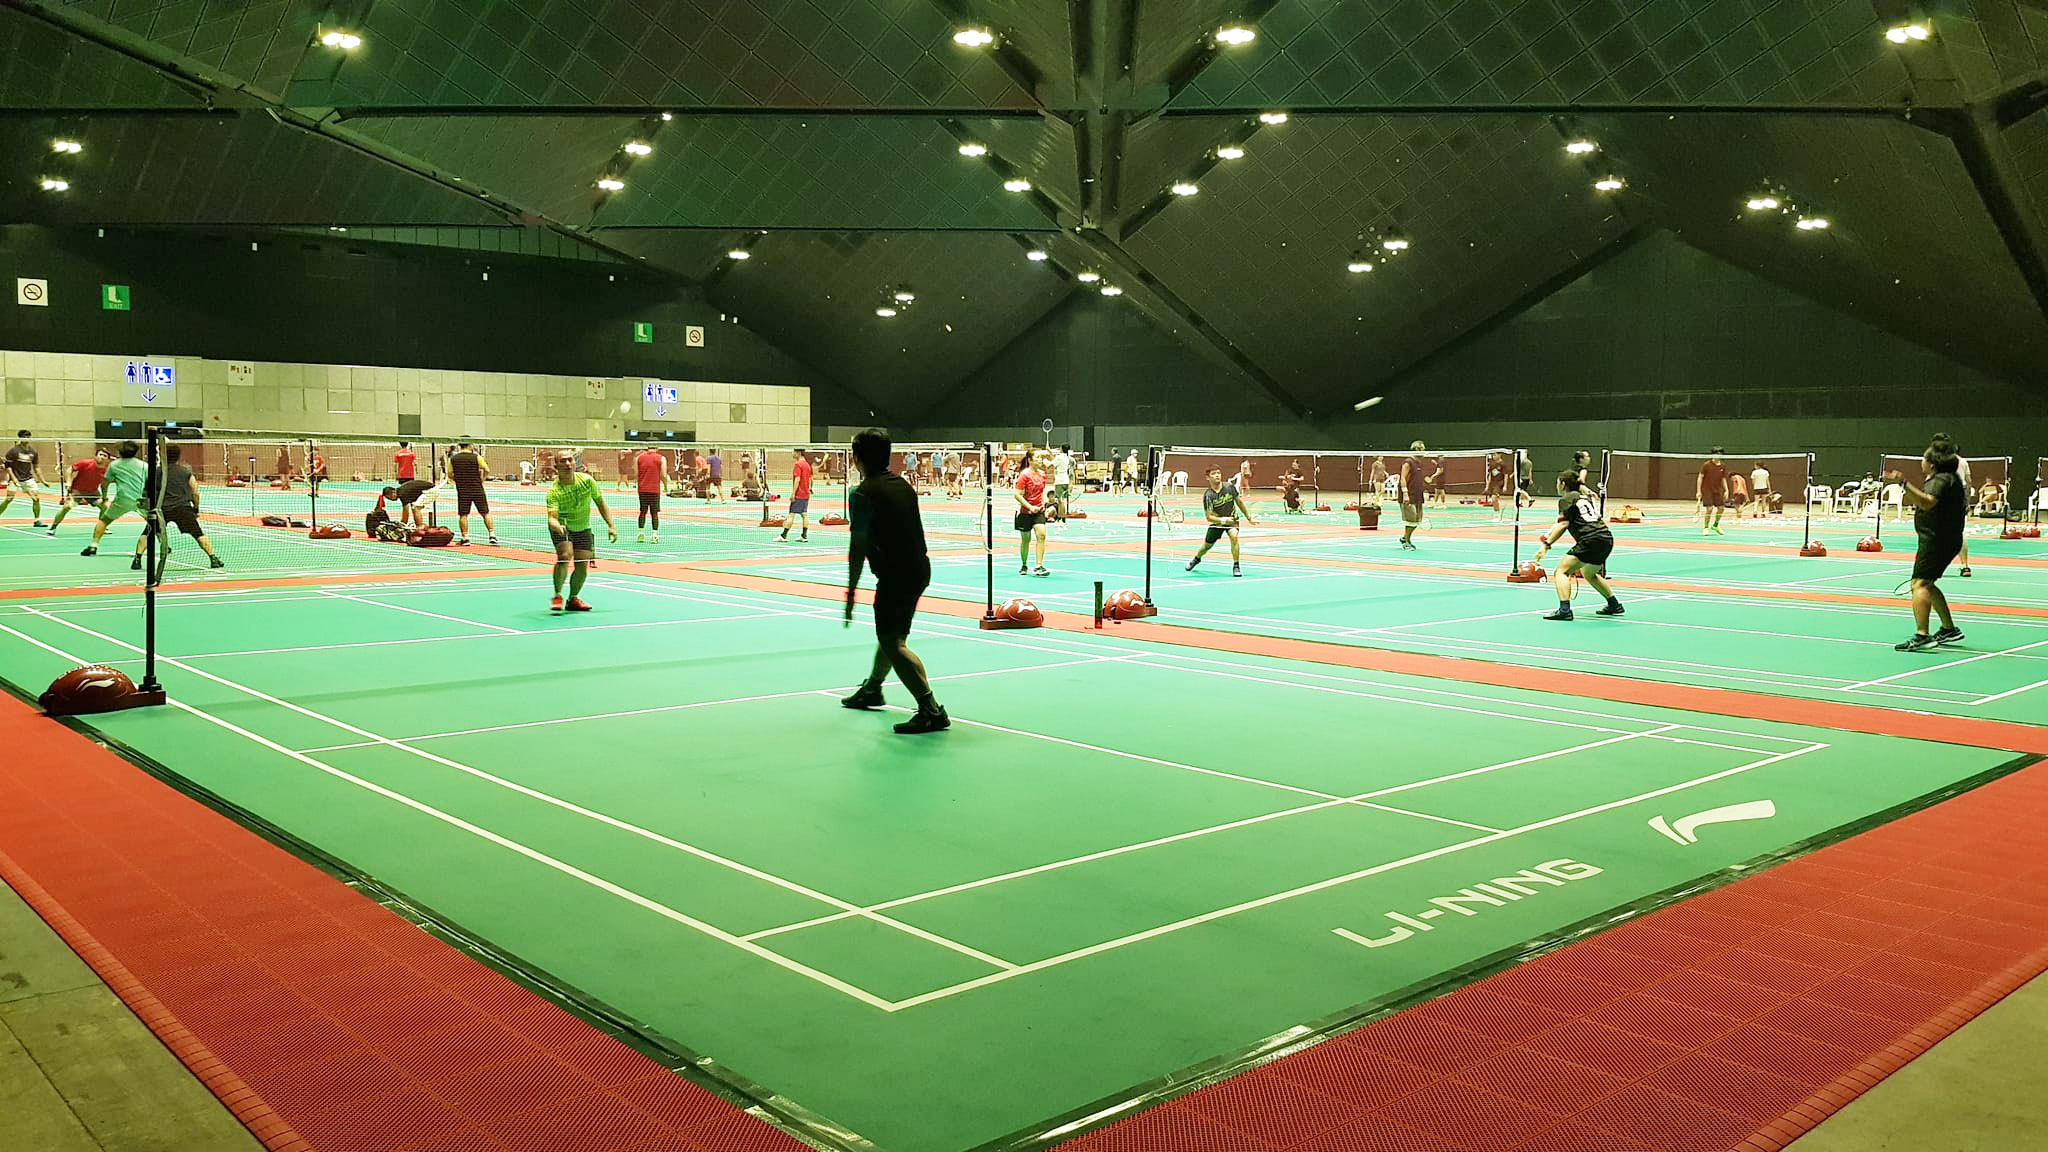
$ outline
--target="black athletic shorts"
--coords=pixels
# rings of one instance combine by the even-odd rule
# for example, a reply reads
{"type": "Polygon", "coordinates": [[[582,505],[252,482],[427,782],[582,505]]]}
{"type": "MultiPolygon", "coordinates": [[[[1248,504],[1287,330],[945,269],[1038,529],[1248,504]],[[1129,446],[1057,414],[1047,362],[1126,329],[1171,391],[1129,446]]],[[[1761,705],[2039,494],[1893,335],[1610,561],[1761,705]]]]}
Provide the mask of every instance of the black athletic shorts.
{"type": "Polygon", "coordinates": [[[659,513],[661,506],[661,493],[640,492],[639,497],[639,510],[641,514],[659,513]]]}
{"type": "Polygon", "coordinates": [[[1960,541],[1952,545],[1938,542],[1926,536],[1920,536],[1912,573],[1913,579],[1931,583],[1940,579],[1948,567],[1960,553],[1960,541]]]}
{"type": "Polygon", "coordinates": [[[1212,545],[1223,540],[1232,528],[1218,525],[1211,525],[1206,529],[1205,544],[1212,545]]]}
{"type": "Polygon", "coordinates": [[[1014,521],[1016,531],[1020,533],[1028,533],[1047,521],[1044,512],[1033,513],[1020,510],[1016,515],[1014,521]]]}
{"type": "Polygon", "coordinates": [[[571,552],[571,558],[588,561],[595,559],[595,547],[594,530],[590,529],[568,531],[565,536],[550,529],[550,538],[557,552],[558,562],[565,543],[571,552]]]}
{"type": "Polygon", "coordinates": [[[926,587],[927,581],[908,583],[877,583],[873,611],[877,637],[883,639],[906,636],[910,633],[917,604],[926,587]]]}
{"type": "Polygon", "coordinates": [[[1614,548],[1614,537],[1610,534],[1605,534],[1577,542],[1568,552],[1568,555],[1578,558],[1585,566],[1604,567],[1614,548]]]}
{"type": "Polygon", "coordinates": [[[488,516],[490,511],[486,494],[481,491],[467,492],[458,490],[457,497],[457,516],[466,516],[472,513],[488,516]]]}
{"type": "MultiPolygon", "coordinates": [[[[179,529],[184,535],[195,538],[205,536],[205,531],[199,519],[197,509],[189,506],[164,510],[163,517],[165,522],[179,529]]],[[[155,523],[151,520],[145,519],[144,537],[153,536],[155,531],[155,523]]]]}

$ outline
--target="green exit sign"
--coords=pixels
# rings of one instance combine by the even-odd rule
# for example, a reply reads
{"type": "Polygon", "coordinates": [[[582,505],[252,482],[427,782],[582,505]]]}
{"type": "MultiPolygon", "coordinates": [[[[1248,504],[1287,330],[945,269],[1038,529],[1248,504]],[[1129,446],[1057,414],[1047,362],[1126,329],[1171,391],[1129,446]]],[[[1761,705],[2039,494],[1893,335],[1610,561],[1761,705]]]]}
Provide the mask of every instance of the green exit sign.
{"type": "Polygon", "coordinates": [[[130,311],[130,287],[126,285],[102,284],[101,301],[103,310],[114,311],[130,311]]]}
{"type": "Polygon", "coordinates": [[[653,325],[649,322],[634,322],[632,326],[633,334],[633,341],[637,344],[652,344],[654,340],[653,325]]]}

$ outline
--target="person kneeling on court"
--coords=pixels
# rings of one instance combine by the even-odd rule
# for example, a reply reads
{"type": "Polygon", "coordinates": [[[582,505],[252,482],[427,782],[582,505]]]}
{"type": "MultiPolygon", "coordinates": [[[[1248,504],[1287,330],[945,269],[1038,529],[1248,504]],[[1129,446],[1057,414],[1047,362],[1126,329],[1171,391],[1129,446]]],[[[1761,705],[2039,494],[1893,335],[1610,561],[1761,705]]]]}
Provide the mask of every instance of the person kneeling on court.
{"type": "Polygon", "coordinates": [[[1234,576],[1241,577],[1239,521],[1255,524],[1235,483],[1225,483],[1220,467],[1209,468],[1207,487],[1203,495],[1203,505],[1208,527],[1204,542],[1186,566],[1187,571],[1192,572],[1215,544],[1227,535],[1230,543],[1234,576]]]}
{"type": "Polygon", "coordinates": [[[1560,600],[1559,608],[1544,619],[1567,621],[1574,619],[1572,604],[1572,577],[1578,573],[1598,593],[1605,597],[1606,603],[1596,614],[1607,616],[1624,615],[1623,606],[1604,579],[1606,564],[1614,545],[1613,533],[1601,517],[1593,495],[1575,469],[1560,474],[1557,481],[1559,496],[1559,522],[1542,540],[1534,559],[1539,563],[1552,545],[1568,531],[1576,543],[1558,564],[1554,584],[1560,600]]]}
{"type": "Polygon", "coordinates": [[[1949,605],[1937,582],[1962,550],[1969,499],[1967,485],[1958,476],[1958,454],[1952,441],[1944,435],[1936,435],[1922,457],[1925,476],[1920,487],[1906,481],[1897,470],[1886,473],[1886,482],[1902,485],[1904,498],[1915,506],[1914,517],[1918,541],[1911,582],[1915,635],[1895,646],[1896,651],[1918,651],[1963,640],[1964,634],[1955,624],[1949,605]],[[1928,630],[1930,611],[1938,613],[1943,627],[1930,635],[1928,630]]]}
{"type": "Polygon", "coordinates": [[[847,708],[867,710],[883,707],[882,683],[892,668],[917,703],[916,714],[893,727],[898,734],[921,734],[951,727],[946,710],[936,702],[923,663],[907,644],[919,598],[931,580],[931,569],[916,493],[907,481],[890,470],[892,442],[885,431],[874,427],[855,435],[850,450],[863,479],[850,499],[849,573],[843,621],[850,626],[864,563],[874,571],[876,582],[873,608],[877,645],[869,676],[852,695],[840,701],[847,708]]]}
{"type": "Polygon", "coordinates": [[[576,470],[574,453],[563,452],[557,457],[554,480],[547,492],[546,509],[549,532],[557,557],[552,573],[554,594],[550,604],[551,613],[591,611],[591,607],[579,597],[595,558],[594,535],[589,522],[593,504],[607,525],[609,542],[617,543],[618,533],[598,482],[591,475],[576,470]],[[569,597],[565,604],[562,593],[565,579],[569,580],[569,597]]]}

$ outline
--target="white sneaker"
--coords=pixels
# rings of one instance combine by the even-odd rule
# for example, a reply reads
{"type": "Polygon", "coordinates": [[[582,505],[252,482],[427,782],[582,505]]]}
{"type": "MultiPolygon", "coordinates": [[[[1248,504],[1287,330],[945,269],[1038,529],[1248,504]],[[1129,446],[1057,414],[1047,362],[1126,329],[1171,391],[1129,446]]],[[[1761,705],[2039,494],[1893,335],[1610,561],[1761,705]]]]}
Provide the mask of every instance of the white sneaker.
{"type": "Polygon", "coordinates": [[[660,543],[660,538],[658,532],[652,535],[651,542],[656,544],[660,543]]]}
{"type": "Polygon", "coordinates": [[[645,543],[646,541],[644,532],[640,533],[636,533],[636,543],[645,543]]]}

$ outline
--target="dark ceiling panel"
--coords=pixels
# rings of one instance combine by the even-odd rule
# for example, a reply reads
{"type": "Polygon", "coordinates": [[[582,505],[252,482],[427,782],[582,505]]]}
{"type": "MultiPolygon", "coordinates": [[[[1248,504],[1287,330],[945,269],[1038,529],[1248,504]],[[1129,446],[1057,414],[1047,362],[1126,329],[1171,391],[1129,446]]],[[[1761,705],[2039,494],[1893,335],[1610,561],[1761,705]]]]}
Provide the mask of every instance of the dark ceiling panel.
{"type": "Polygon", "coordinates": [[[1255,44],[1222,53],[1174,102],[1177,108],[1212,106],[1309,108],[1336,105],[1684,102],[1817,104],[1899,102],[1909,90],[1906,74],[1867,0],[1703,0],[1624,3],[1620,0],[1282,0],[1259,21],[1255,44]]]}
{"type": "Polygon", "coordinates": [[[1023,56],[1040,77],[1040,99],[1050,107],[1070,107],[1077,91],[1073,71],[1074,51],[1072,21],[1074,4],[1050,0],[930,0],[938,9],[956,9],[962,16],[959,24],[978,23],[997,33],[1008,47],[1023,56]]]}
{"type": "Polygon", "coordinates": [[[1124,242],[1183,302],[1281,385],[1322,411],[1444,344],[1625,234],[1632,225],[1592,188],[1584,165],[1564,154],[1556,130],[1544,118],[1476,117],[1307,119],[1258,135],[1258,148],[1243,160],[1211,168],[1197,197],[1174,203],[1124,242]],[[1397,227],[1414,243],[1411,251],[1390,261],[1374,250],[1386,227],[1397,227]],[[1354,275],[1345,268],[1354,250],[1379,267],[1354,275]]]}
{"type": "MultiPolygon", "coordinates": [[[[204,116],[105,115],[93,117],[83,134],[85,150],[73,166],[70,191],[60,196],[45,195],[24,180],[9,181],[0,192],[0,216],[43,223],[194,224],[366,224],[477,225],[505,223],[503,218],[470,198],[337,143],[277,123],[261,113],[204,116]]],[[[9,153],[48,146],[28,120],[0,120],[0,147],[9,153]]]]}
{"type": "Polygon", "coordinates": [[[1167,83],[1181,64],[1210,43],[1210,37],[1223,25],[1242,15],[1246,5],[1244,0],[1139,0],[1134,80],[1142,90],[1167,83]]]}
{"type": "Polygon", "coordinates": [[[713,296],[751,328],[812,363],[829,367],[831,374],[898,416],[911,415],[941,388],[960,379],[1003,348],[1068,294],[1070,284],[1046,267],[1028,262],[1013,238],[997,234],[849,233],[772,235],[754,244],[755,258],[721,277],[713,296]],[[907,285],[918,299],[893,320],[875,316],[875,309],[897,285],[907,285]]]}
{"type": "Polygon", "coordinates": [[[0,108],[71,107],[190,108],[203,104],[198,96],[168,81],[154,69],[105,48],[88,43],[12,9],[0,8],[0,108]]]}
{"type": "MultiPolygon", "coordinates": [[[[1152,198],[1165,192],[1176,181],[1195,178],[1213,163],[1221,167],[1255,162],[1255,152],[1260,142],[1255,131],[1258,122],[1240,117],[1155,117],[1132,126],[1126,134],[1122,162],[1119,216],[1141,208],[1152,198]],[[1242,141],[1248,157],[1233,161],[1216,161],[1213,154],[1217,147],[1230,141],[1242,141]]],[[[1272,131],[1285,131],[1284,125],[1272,131]]]]}
{"type": "Polygon", "coordinates": [[[703,280],[736,244],[751,242],[753,234],[745,231],[725,229],[631,228],[606,228],[590,232],[592,239],[635,257],[658,269],[693,280],[703,280]]]}
{"type": "MultiPolygon", "coordinates": [[[[972,138],[988,146],[993,154],[1031,181],[1036,188],[1048,195],[1060,208],[1071,213],[1077,210],[1079,193],[1075,130],[1068,121],[1049,116],[1036,118],[1009,118],[960,121],[960,127],[972,138]]],[[[962,165],[978,163],[962,157],[962,165]]],[[[1041,218],[1040,226],[1048,222],[1041,218]]]]}
{"type": "Polygon", "coordinates": [[[1641,117],[1588,122],[1613,160],[1629,174],[1632,195],[1648,198],[1683,239],[1717,256],[1961,360],[2007,375],[2036,376],[2048,357],[2048,322],[2036,306],[1949,139],[1900,120],[1696,116],[1672,120],[1641,117]],[[1742,206],[1767,181],[1782,184],[1791,196],[1831,219],[1825,232],[1798,232],[1789,216],[1748,214],[1742,206]]]}
{"type": "MultiPolygon", "coordinates": [[[[573,227],[588,223],[605,195],[594,184],[616,162],[623,166],[629,158],[621,151],[626,142],[646,136],[657,149],[665,145],[659,134],[645,133],[642,118],[614,116],[564,117],[534,116],[483,116],[461,117],[408,116],[404,117],[354,117],[345,122],[348,129],[422,161],[436,170],[459,175],[464,182],[573,227]]],[[[621,170],[622,179],[635,183],[636,170],[645,171],[644,161],[621,170]]]]}
{"type": "Polygon", "coordinates": [[[293,102],[342,106],[405,105],[457,106],[626,105],[652,107],[729,106],[807,108],[1034,107],[1033,97],[1008,78],[991,55],[952,44],[952,25],[929,0],[379,0],[371,12],[363,45],[329,85],[309,82],[294,89],[293,102]]]}
{"type": "Polygon", "coordinates": [[[656,137],[654,154],[635,165],[625,191],[610,196],[595,218],[603,226],[793,229],[883,228],[1026,229],[1050,226],[1030,197],[1004,191],[1001,177],[985,163],[968,162],[958,154],[958,139],[938,119],[905,117],[688,117],[680,114],[656,137]]]}
{"type": "MultiPolygon", "coordinates": [[[[333,53],[315,44],[318,5],[281,0],[64,0],[65,6],[141,38],[166,51],[219,70],[272,96],[283,95],[302,59],[333,53]]],[[[316,66],[333,62],[314,60],[316,66]]]]}
{"type": "Polygon", "coordinates": [[[2048,64],[2048,7],[2036,0],[1972,0],[1967,9],[1937,13],[1932,20],[1936,33],[1935,45],[1945,49],[1972,97],[1987,97],[2008,86],[2037,81],[2048,64]]]}

